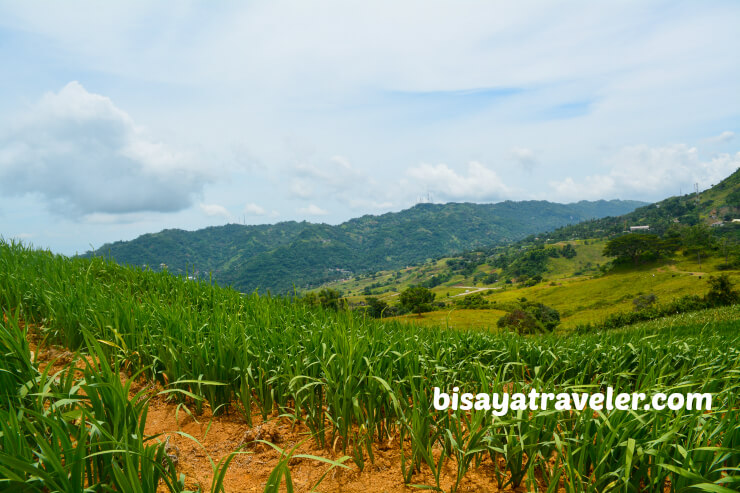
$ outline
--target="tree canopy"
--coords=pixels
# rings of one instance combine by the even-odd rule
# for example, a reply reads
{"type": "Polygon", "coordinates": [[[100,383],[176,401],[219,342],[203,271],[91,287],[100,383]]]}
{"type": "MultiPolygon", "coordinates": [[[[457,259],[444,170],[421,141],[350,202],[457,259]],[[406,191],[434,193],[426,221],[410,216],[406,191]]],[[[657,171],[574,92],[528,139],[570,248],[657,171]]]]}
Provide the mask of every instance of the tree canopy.
{"type": "Polygon", "coordinates": [[[406,310],[418,314],[432,310],[432,303],[436,295],[428,289],[421,286],[413,286],[415,287],[410,287],[400,293],[400,305],[406,310]]]}

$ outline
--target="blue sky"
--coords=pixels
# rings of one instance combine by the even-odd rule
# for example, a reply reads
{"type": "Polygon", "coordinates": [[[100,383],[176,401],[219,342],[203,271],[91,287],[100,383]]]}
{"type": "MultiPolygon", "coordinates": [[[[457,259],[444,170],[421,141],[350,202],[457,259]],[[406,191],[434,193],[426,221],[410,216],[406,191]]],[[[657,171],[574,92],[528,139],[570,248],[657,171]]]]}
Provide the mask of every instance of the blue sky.
{"type": "Polygon", "coordinates": [[[337,223],[363,214],[402,210],[429,192],[436,202],[544,199],[562,202],[605,198],[656,200],[717,182],[740,166],[740,2],[441,2],[437,1],[207,2],[0,2],[0,234],[68,254],[165,228],[193,229],[232,222],[258,223],[303,220],[337,223]]]}

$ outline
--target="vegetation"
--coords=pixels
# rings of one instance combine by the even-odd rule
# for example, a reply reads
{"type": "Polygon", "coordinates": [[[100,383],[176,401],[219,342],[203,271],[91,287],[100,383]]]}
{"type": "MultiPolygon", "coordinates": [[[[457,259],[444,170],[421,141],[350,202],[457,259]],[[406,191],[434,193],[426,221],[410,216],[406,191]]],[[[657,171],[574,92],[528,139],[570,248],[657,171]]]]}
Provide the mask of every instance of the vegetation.
{"type": "Polygon", "coordinates": [[[17,317],[24,312],[20,307],[13,314],[3,305],[4,322],[0,318],[0,389],[0,489],[7,491],[44,492],[119,491],[142,492],[156,490],[162,484],[170,491],[183,491],[185,478],[178,477],[171,457],[167,454],[166,445],[144,434],[149,399],[142,390],[130,397],[132,379],[122,383],[119,376],[119,360],[115,358],[110,362],[103,347],[91,338],[85,337],[86,348],[97,358],[79,360],[85,365],[79,370],[70,364],[52,373],[50,364],[42,373],[33,360],[26,337],[27,333],[17,317]]]}
{"type": "Polygon", "coordinates": [[[662,201],[638,208],[631,212],[622,215],[591,220],[563,227],[551,232],[546,236],[555,241],[591,238],[607,238],[628,231],[631,226],[649,226],[652,234],[665,235],[678,225],[687,226],[708,226],[717,222],[727,222],[716,229],[716,234],[737,240],[740,236],[740,226],[729,222],[736,218],[740,219],[740,203],[736,199],[740,194],[740,169],[731,175],[703,192],[671,197],[662,201]]]}
{"type": "Polygon", "coordinates": [[[631,233],[625,235],[619,236],[609,241],[604,248],[604,256],[616,257],[619,261],[632,261],[634,265],[638,265],[640,260],[647,257],[653,260],[660,257],[664,254],[669,254],[674,252],[678,245],[661,240],[658,236],[650,234],[631,233]]]}
{"type": "Polygon", "coordinates": [[[381,318],[390,314],[385,312],[389,309],[388,303],[375,297],[367,297],[366,300],[367,310],[367,314],[374,318],[381,318]]]}
{"type": "Polygon", "coordinates": [[[409,287],[400,294],[400,305],[405,311],[420,314],[423,312],[427,312],[432,310],[432,303],[434,300],[435,295],[429,289],[419,286],[414,287],[409,287]]]}
{"type": "Polygon", "coordinates": [[[560,324],[560,315],[557,310],[541,303],[523,302],[520,305],[512,310],[506,315],[500,318],[497,323],[498,327],[515,331],[520,334],[532,334],[546,332],[551,332],[560,324]]]}
{"type": "MultiPolygon", "coordinates": [[[[169,395],[197,413],[207,404],[215,414],[241,409],[245,423],[250,425],[252,408],[265,415],[274,411],[305,421],[318,445],[344,449],[358,468],[373,460],[372,447],[394,437],[402,457],[399,475],[410,485],[423,468],[439,479],[440,470],[451,465],[459,480],[485,460],[501,487],[573,491],[685,491],[693,489],[726,493],[740,489],[740,424],[737,410],[740,405],[740,335],[737,330],[738,305],[709,309],[602,334],[522,336],[506,332],[443,330],[362,317],[351,311],[325,309],[276,297],[249,295],[146,270],[125,268],[101,259],[68,259],[14,244],[0,243],[0,301],[5,321],[0,322],[1,376],[0,489],[30,491],[112,491],[154,490],[154,481],[175,492],[181,484],[170,466],[155,467],[165,452],[142,433],[147,407],[121,390],[117,370],[122,368],[168,385],[169,395]],[[434,411],[429,396],[434,386],[448,391],[455,386],[470,392],[579,392],[612,386],[622,392],[711,392],[713,408],[708,412],[659,410],[560,413],[551,411],[514,412],[496,419],[487,411],[434,411]],[[33,325],[52,341],[93,353],[99,362],[86,369],[84,390],[76,389],[68,376],[39,376],[29,353],[21,322],[33,325]]],[[[273,479],[285,478],[289,460],[285,459],[273,479]]]]}
{"type": "Polygon", "coordinates": [[[618,328],[641,321],[657,319],[670,315],[700,310],[711,307],[723,306],[736,304],[740,299],[740,293],[733,288],[732,282],[727,274],[722,274],[717,277],[711,276],[708,281],[711,290],[702,297],[695,295],[686,295],[676,299],[664,305],[656,305],[657,297],[653,294],[641,295],[632,300],[635,307],[633,312],[618,312],[610,314],[601,324],[588,324],[577,327],[576,331],[581,332],[602,329],[611,329],[618,328]]]}
{"type": "Polygon", "coordinates": [[[293,292],[294,287],[302,288],[318,286],[325,282],[364,273],[422,263],[426,260],[495,244],[511,243],[531,234],[588,219],[628,212],[643,204],[635,201],[614,201],[582,202],[564,205],[542,201],[508,202],[494,204],[451,203],[442,205],[422,203],[402,212],[356,218],[336,226],[303,222],[285,222],[273,225],[245,226],[233,224],[194,231],[170,230],[144,235],[134,240],[103,245],[94,252],[85,253],[85,257],[100,256],[111,257],[122,264],[151,267],[155,271],[165,267],[171,272],[206,279],[212,274],[212,279],[221,285],[229,285],[243,292],[258,290],[285,294],[293,292]]]}

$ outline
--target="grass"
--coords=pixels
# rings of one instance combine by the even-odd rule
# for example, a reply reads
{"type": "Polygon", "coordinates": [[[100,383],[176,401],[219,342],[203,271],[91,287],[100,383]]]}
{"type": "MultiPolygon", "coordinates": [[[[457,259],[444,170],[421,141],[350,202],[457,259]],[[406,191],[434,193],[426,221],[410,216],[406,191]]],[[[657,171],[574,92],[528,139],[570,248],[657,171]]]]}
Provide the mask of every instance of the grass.
{"type": "Polygon", "coordinates": [[[153,465],[161,452],[141,431],[147,407],[125,397],[115,369],[126,369],[167,385],[171,396],[196,411],[207,402],[214,414],[253,407],[265,416],[275,410],[305,421],[319,446],[338,445],[358,467],[372,459],[372,445],[400,435],[404,460],[399,474],[412,485],[417,471],[428,468],[436,478],[448,462],[462,478],[471,467],[491,460],[502,486],[566,492],[664,490],[736,491],[740,486],[740,419],[740,342],[738,306],[670,318],[604,334],[527,336],[468,329],[447,330],[312,309],[283,298],[249,295],[146,270],[125,268],[102,260],[69,259],[13,243],[0,243],[0,303],[9,323],[2,323],[2,416],[1,459],[0,489],[77,491],[82,481],[104,490],[135,491],[135,476],[142,481],[162,481],[173,492],[182,484],[153,465]],[[431,406],[430,391],[435,387],[477,392],[579,391],[612,386],[622,392],[712,392],[714,408],[711,412],[656,410],[605,413],[534,411],[528,415],[512,413],[500,419],[482,411],[440,413],[431,406]],[[35,324],[51,340],[82,351],[93,351],[100,364],[87,367],[85,393],[73,393],[74,379],[38,376],[17,320],[35,324]],[[97,464],[87,445],[92,439],[109,465],[97,464]],[[58,446],[66,437],[77,437],[66,446],[58,446]]]}
{"type": "MultiPolygon", "coordinates": [[[[661,303],[689,294],[703,294],[708,290],[707,275],[701,276],[689,274],[697,271],[699,265],[684,260],[673,268],[673,264],[655,264],[636,270],[632,268],[618,269],[600,277],[592,278],[584,277],[557,282],[555,286],[545,283],[523,288],[511,288],[484,293],[487,300],[498,303],[510,303],[522,298],[543,303],[560,311],[562,321],[560,330],[568,330],[581,323],[602,321],[611,313],[633,310],[632,300],[640,294],[655,293],[661,303]]],[[[436,321],[438,326],[444,326],[447,322],[454,327],[468,326],[478,328],[495,327],[496,322],[502,315],[502,311],[494,310],[443,310],[426,314],[419,321],[413,316],[398,317],[399,320],[414,321],[429,325],[436,321]]],[[[740,271],[727,271],[734,282],[740,285],[740,271]]],[[[711,259],[712,265],[705,263],[705,271],[715,263],[717,259],[711,259]]]]}
{"type": "Polygon", "coordinates": [[[497,330],[496,323],[499,318],[507,313],[505,311],[492,309],[488,310],[466,309],[447,309],[432,312],[422,313],[421,315],[409,314],[396,317],[392,319],[405,323],[409,323],[422,326],[437,327],[444,327],[456,329],[497,330]]]}

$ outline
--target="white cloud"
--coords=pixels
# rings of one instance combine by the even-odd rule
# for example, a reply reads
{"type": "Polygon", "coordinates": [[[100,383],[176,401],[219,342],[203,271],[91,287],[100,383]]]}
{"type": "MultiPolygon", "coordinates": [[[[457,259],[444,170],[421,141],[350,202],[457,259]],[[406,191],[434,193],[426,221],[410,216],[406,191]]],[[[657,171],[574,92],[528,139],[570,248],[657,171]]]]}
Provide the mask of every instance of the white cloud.
{"type": "Polygon", "coordinates": [[[48,93],[17,122],[13,129],[0,136],[0,189],[9,194],[39,193],[54,211],[75,216],[96,213],[120,214],[141,211],[173,212],[187,208],[201,191],[207,178],[204,172],[197,170],[193,161],[186,155],[172,150],[165,145],[150,138],[135,124],[129,115],[117,107],[109,98],[89,92],[77,82],[71,82],[57,93],[48,93]]]}
{"type": "Polygon", "coordinates": [[[244,213],[248,215],[255,216],[262,216],[267,214],[267,211],[262,207],[258,205],[253,203],[248,203],[244,208],[244,213]]]}
{"type": "Polygon", "coordinates": [[[725,143],[730,141],[734,139],[735,133],[731,131],[724,131],[718,135],[706,139],[707,142],[712,143],[725,143]]]}
{"type": "Polygon", "coordinates": [[[705,161],[700,160],[698,148],[676,143],[676,145],[652,148],[644,145],[625,148],[607,160],[608,173],[591,175],[578,182],[571,177],[561,180],[549,183],[559,197],[567,200],[613,198],[618,197],[654,200],[678,194],[680,189],[688,193],[695,182],[703,189],[722,180],[740,167],[740,152],[734,155],[722,154],[705,161]]]}
{"type": "Polygon", "coordinates": [[[216,216],[220,216],[229,219],[231,216],[228,210],[223,206],[216,204],[210,204],[200,203],[199,206],[202,212],[208,216],[212,217],[216,216]]]}
{"type": "MultiPolygon", "coordinates": [[[[602,192],[629,198],[661,198],[616,172],[603,155],[636,143],[657,147],[676,141],[734,153],[739,139],[727,140],[740,103],[740,65],[737,61],[739,2],[569,2],[568,7],[529,0],[519,2],[325,1],[318,17],[313,4],[276,0],[262,3],[136,2],[104,2],[94,8],[70,8],[63,3],[0,2],[0,25],[6,46],[0,102],[0,126],[44,90],[58,90],[58,81],[75,72],[90,91],[108,95],[96,110],[94,95],[44,102],[45,112],[30,107],[29,121],[18,121],[13,132],[0,132],[0,199],[11,193],[25,194],[0,212],[0,223],[17,222],[9,231],[43,232],[62,226],[45,208],[113,222],[107,237],[94,228],[66,227],[50,245],[76,245],[70,253],[96,243],[176,226],[199,227],[212,221],[196,207],[200,201],[244,205],[246,199],[295,219],[296,209],[311,202],[330,211],[326,221],[336,222],[392,204],[401,208],[429,189],[437,200],[489,200],[552,196],[552,179],[567,199],[573,194],[595,198],[602,192]],[[478,185],[466,164],[475,158],[495,171],[493,186],[482,176],[478,185]],[[419,163],[448,163],[445,171],[432,166],[430,177],[414,178],[404,170],[419,163]],[[20,203],[46,204],[29,214],[20,203]],[[128,229],[114,227],[124,220],[137,225],[128,229]],[[181,209],[179,214],[145,212],[181,209]],[[185,148],[209,159],[194,159],[185,148]],[[229,170],[208,171],[216,163],[229,170]],[[203,195],[200,184],[212,176],[203,195]],[[136,124],[146,123],[150,138],[136,124]]],[[[707,151],[697,157],[699,163],[712,160],[707,151]]]]}
{"type": "Polygon", "coordinates": [[[496,172],[475,161],[468,163],[467,174],[459,174],[445,164],[432,165],[424,164],[408,169],[406,173],[410,178],[414,188],[423,191],[427,190],[434,194],[436,198],[441,198],[447,200],[499,200],[510,195],[511,191],[502,181],[496,172]]]}
{"type": "Polygon", "coordinates": [[[297,211],[299,214],[311,216],[318,216],[327,215],[329,212],[313,204],[311,204],[306,207],[299,208],[297,211]]]}

